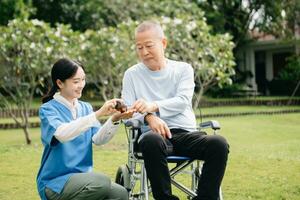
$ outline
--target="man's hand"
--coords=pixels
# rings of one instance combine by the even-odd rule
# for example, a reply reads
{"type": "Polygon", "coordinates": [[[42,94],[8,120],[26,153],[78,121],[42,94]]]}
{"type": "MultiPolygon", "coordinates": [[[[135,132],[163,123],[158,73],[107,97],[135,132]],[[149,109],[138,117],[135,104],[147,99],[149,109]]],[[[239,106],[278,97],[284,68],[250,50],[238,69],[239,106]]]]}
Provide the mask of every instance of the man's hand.
{"type": "Polygon", "coordinates": [[[131,108],[136,110],[137,112],[144,113],[156,112],[158,111],[158,107],[156,103],[152,102],[148,102],[143,99],[140,99],[138,100],[133,104],[131,108]]]}
{"type": "Polygon", "coordinates": [[[163,120],[156,116],[152,114],[149,114],[145,116],[145,120],[149,125],[150,129],[154,132],[161,135],[161,136],[165,138],[169,138],[169,140],[172,136],[170,131],[167,125],[163,120]]]}

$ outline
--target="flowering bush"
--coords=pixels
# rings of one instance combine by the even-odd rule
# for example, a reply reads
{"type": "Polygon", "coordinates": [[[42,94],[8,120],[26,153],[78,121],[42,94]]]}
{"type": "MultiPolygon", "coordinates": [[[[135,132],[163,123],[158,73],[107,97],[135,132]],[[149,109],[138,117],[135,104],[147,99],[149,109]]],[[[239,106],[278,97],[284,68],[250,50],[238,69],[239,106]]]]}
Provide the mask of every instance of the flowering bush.
{"type": "Polygon", "coordinates": [[[21,119],[13,115],[13,112],[10,112],[12,117],[15,121],[24,131],[27,143],[30,144],[30,139],[28,133],[28,112],[34,94],[39,92],[39,86],[43,86],[46,80],[49,76],[51,67],[55,60],[63,56],[77,57],[76,53],[78,53],[76,47],[78,40],[79,33],[73,31],[67,26],[63,25],[59,25],[55,28],[52,28],[47,24],[41,21],[35,20],[18,20],[17,19],[10,21],[7,27],[0,27],[0,64],[1,68],[0,77],[0,83],[1,87],[0,94],[0,99],[2,106],[10,111],[16,107],[22,111],[22,115],[21,119]]]}

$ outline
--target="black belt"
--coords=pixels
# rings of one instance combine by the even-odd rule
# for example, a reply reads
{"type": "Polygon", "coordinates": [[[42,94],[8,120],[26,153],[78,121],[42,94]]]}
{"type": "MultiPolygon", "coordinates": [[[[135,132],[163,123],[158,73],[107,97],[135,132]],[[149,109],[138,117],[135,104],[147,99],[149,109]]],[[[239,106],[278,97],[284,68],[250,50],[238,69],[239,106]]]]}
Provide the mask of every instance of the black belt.
{"type": "Polygon", "coordinates": [[[174,129],[170,129],[171,134],[172,133],[176,133],[174,134],[178,133],[182,133],[189,132],[189,131],[183,129],[177,128],[172,128],[174,129]]]}

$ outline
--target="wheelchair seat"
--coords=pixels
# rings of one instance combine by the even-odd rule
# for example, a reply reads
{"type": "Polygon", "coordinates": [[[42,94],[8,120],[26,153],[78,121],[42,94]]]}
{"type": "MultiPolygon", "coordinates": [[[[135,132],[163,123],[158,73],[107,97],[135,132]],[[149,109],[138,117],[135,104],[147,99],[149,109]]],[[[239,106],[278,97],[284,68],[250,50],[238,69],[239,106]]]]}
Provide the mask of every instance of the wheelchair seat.
{"type": "MultiPolygon", "coordinates": [[[[119,167],[117,171],[115,182],[123,186],[128,190],[129,194],[129,199],[136,200],[149,200],[149,193],[151,193],[151,187],[148,183],[147,173],[144,164],[143,157],[138,145],[138,139],[141,134],[141,123],[137,120],[131,120],[124,123],[128,141],[128,163],[119,167]],[[138,180],[140,182],[139,189],[136,188],[138,180]]],[[[201,175],[202,161],[196,160],[189,157],[183,156],[171,155],[166,158],[168,163],[176,164],[170,170],[171,183],[176,187],[187,195],[187,199],[191,199],[197,195],[196,192],[199,179],[201,175]],[[188,173],[185,173],[191,175],[191,183],[189,187],[175,180],[175,176],[186,171],[188,173]],[[185,169],[190,165],[190,170],[188,171],[185,169]]],[[[220,129],[220,124],[216,121],[210,121],[199,124],[199,129],[211,128],[214,130],[214,134],[216,134],[216,131],[220,129]]],[[[222,196],[221,187],[220,192],[219,199],[223,200],[222,196]]]]}
{"type": "Polygon", "coordinates": [[[168,156],[167,159],[168,162],[172,163],[176,163],[182,161],[183,161],[194,160],[189,157],[181,156],[168,156]]]}

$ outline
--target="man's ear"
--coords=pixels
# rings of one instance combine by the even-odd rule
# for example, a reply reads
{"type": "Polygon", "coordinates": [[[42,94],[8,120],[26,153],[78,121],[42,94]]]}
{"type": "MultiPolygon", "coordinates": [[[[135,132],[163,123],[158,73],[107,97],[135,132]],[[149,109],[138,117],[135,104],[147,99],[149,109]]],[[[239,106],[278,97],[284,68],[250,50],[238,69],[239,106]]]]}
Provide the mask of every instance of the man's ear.
{"type": "Polygon", "coordinates": [[[162,40],[163,48],[166,49],[167,45],[167,39],[164,37],[162,40]]]}
{"type": "Polygon", "coordinates": [[[64,85],[62,81],[58,79],[57,78],[56,83],[60,90],[61,89],[62,89],[64,85]]]}

